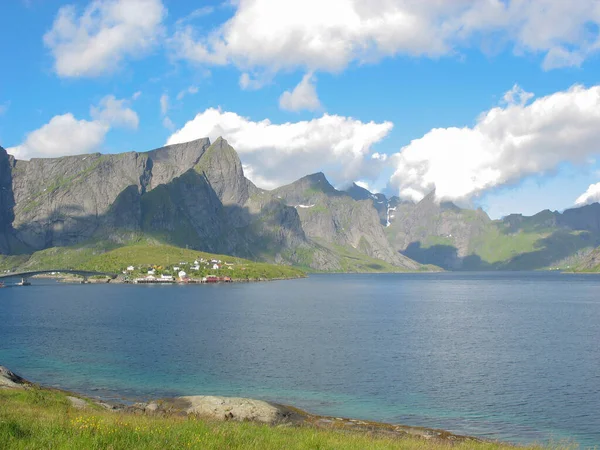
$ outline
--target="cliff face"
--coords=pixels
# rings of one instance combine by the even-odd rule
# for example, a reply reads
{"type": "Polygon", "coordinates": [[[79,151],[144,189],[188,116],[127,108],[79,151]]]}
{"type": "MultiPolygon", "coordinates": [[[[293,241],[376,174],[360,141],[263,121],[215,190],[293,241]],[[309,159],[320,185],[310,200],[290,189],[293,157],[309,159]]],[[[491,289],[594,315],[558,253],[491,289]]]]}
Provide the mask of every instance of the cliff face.
{"type": "Polygon", "coordinates": [[[370,193],[368,199],[356,200],[346,192],[336,190],[327,180],[321,172],[303,178],[293,183],[274,190],[272,193],[297,209],[304,231],[310,238],[323,241],[330,244],[352,248],[373,258],[379,259],[400,267],[413,270],[419,267],[415,262],[394,251],[390,246],[385,236],[378,211],[374,208],[370,193]]]}
{"type": "Polygon", "coordinates": [[[385,230],[393,247],[407,256],[423,263],[436,264],[448,269],[463,269],[464,260],[471,252],[472,243],[483,234],[487,226],[492,222],[485,212],[481,210],[468,210],[462,209],[451,203],[438,203],[435,199],[435,192],[432,192],[417,204],[396,202],[391,208],[390,215],[390,226],[385,230]]]}
{"type": "Polygon", "coordinates": [[[14,209],[15,203],[12,188],[12,165],[14,161],[7,153],[5,149],[0,146],[0,253],[9,253],[11,250],[11,242],[14,231],[13,232],[12,223],[14,219],[14,209]]]}

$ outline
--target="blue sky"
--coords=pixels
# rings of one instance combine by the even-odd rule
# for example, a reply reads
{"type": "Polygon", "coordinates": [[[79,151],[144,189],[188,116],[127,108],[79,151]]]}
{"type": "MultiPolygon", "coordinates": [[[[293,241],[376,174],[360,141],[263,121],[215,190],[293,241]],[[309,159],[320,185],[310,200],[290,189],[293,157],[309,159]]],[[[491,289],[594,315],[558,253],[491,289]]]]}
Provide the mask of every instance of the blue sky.
{"type": "Polygon", "coordinates": [[[514,212],[532,214],[546,208],[560,210],[600,199],[600,119],[600,40],[598,34],[600,8],[596,0],[581,0],[574,6],[560,0],[459,0],[442,5],[438,1],[332,0],[326,4],[315,0],[255,0],[191,2],[176,0],[98,0],[94,1],[16,0],[0,4],[0,15],[6,19],[0,31],[0,48],[4,65],[0,73],[0,144],[19,158],[46,157],[92,152],[146,151],[166,144],[222,134],[239,152],[248,176],[261,187],[269,188],[292,181],[310,172],[323,171],[337,187],[359,180],[375,190],[417,200],[434,188],[441,199],[452,200],[462,205],[481,206],[494,218],[514,212]]]}

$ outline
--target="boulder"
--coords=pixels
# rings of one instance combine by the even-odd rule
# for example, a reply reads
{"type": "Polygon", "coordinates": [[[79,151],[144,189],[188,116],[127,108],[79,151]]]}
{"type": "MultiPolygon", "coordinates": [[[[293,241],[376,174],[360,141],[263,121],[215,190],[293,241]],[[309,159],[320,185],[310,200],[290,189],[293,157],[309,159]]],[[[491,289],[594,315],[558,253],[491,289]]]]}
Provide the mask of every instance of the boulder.
{"type": "Polygon", "coordinates": [[[186,403],[185,413],[220,420],[250,421],[271,424],[276,424],[288,421],[291,415],[290,411],[285,407],[268,403],[264,401],[252,399],[244,398],[209,396],[189,396],[178,398],[186,403]]]}
{"type": "Polygon", "coordinates": [[[6,387],[7,388],[23,388],[27,383],[27,381],[15,374],[5,367],[0,366],[0,388],[6,387]]]}

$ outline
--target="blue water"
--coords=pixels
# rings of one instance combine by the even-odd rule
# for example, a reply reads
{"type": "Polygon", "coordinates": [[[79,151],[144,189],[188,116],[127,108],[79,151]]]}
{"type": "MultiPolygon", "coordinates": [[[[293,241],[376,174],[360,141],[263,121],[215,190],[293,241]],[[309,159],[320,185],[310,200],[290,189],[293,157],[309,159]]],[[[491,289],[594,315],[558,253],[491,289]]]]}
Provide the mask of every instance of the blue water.
{"type": "Polygon", "coordinates": [[[453,432],[520,443],[571,440],[586,446],[600,445],[600,276],[547,273],[446,273],[387,275],[315,275],[303,280],[248,284],[193,286],[67,285],[34,279],[34,286],[0,289],[0,363],[34,381],[107,398],[139,399],[172,395],[206,394],[248,396],[292,404],[316,413],[447,429],[453,432]]]}

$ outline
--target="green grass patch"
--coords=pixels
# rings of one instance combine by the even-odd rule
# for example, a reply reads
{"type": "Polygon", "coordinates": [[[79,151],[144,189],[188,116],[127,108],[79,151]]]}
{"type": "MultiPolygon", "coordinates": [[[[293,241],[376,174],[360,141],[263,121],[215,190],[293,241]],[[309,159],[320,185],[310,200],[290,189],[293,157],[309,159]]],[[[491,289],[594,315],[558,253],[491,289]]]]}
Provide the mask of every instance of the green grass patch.
{"type": "Polygon", "coordinates": [[[471,246],[471,253],[479,256],[485,262],[492,264],[500,262],[505,262],[521,254],[535,251],[539,240],[547,236],[546,234],[523,231],[519,231],[513,234],[506,234],[498,224],[490,224],[482,234],[473,239],[471,246]]]}
{"type": "MultiPolygon", "coordinates": [[[[452,449],[457,450],[501,450],[515,448],[505,444],[468,441],[463,443],[439,442],[410,437],[402,438],[373,435],[363,433],[308,427],[280,427],[249,423],[204,421],[193,417],[162,417],[96,410],[84,411],[77,410],[70,406],[64,394],[41,390],[34,391],[0,390],[0,442],[3,449],[33,449],[42,448],[65,449],[226,449],[347,449],[352,450],[377,449],[424,450],[452,449]]],[[[538,449],[542,447],[531,446],[526,449],[538,449]]]]}
{"type": "Polygon", "coordinates": [[[145,269],[149,267],[160,267],[160,271],[168,272],[175,275],[172,266],[179,266],[191,276],[200,277],[210,274],[230,277],[236,280],[245,280],[291,278],[304,277],[304,272],[294,267],[255,262],[231,256],[214,254],[157,243],[152,240],[142,240],[133,244],[121,246],[108,242],[100,242],[84,247],[55,247],[34,253],[25,263],[20,265],[17,269],[30,271],[37,270],[72,269],[119,274],[129,266],[145,269]],[[211,266],[201,266],[201,271],[188,271],[195,260],[201,259],[209,260],[222,260],[223,266],[218,270],[213,270],[211,266]],[[223,264],[226,263],[232,264],[231,269],[223,264]],[[188,265],[180,265],[181,261],[188,265]]]}

